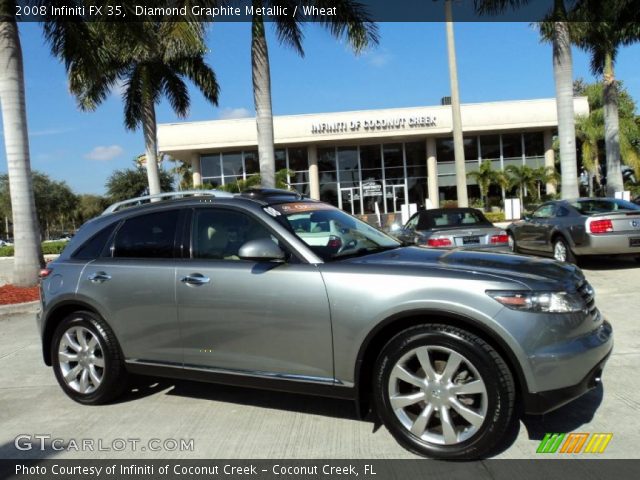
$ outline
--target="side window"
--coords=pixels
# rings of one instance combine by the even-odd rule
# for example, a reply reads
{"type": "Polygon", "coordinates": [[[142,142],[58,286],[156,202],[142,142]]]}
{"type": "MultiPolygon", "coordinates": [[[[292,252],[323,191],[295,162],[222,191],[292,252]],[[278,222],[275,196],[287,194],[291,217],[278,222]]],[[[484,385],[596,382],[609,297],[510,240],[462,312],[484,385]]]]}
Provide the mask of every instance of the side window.
{"type": "Polygon", "coordinates": [[[420,214],[415,214],[407,223],[406,227],[405,228],[409,230],[415,230],[416,227],[418,223],[419,215],[420,214]]]}
{"type": "Polygon", "coordinates": [[[564,217],[569,216],[570,212],[566,207],[562,206],[558,206],[556,210],[556,217],[564,217]]]}
{"type": "Polygon", "coordinates": [[[78,259],[89,260],[97,258],[101,255],[106,243],[118,222],[115,222],[100,231],[88,240],[79,248],[73,253],[72,258],[78,259]]]}
{"type": "Polygon", "coordinates": [[[179,210],[170,210],[138,216],[126,220],[116,234],[113,253],[113,257],[130,258],[174,258],[174,242],[176,231],[176,226],[179,215],[179,210]]]}
{"type": "Polygon", "coordinates": [[[553,216],[554,209],[555,209],[553,204],[547,204],[549,205],[544,205],[539,208],[533,213],[533,217],[536,218],[549,218],[553,216]]]}
{"type": "Polygon", "coordinates": [[[248,241],[266,238],[276,242],[277,240],[266,227],[250,216],[237,211],[209,208],[207,209],[196,209],[193,219],[192,240],[192,251],[193,258],[202,259],[233,260],[240,260],[238,253],[241,246],[248,241]]]}

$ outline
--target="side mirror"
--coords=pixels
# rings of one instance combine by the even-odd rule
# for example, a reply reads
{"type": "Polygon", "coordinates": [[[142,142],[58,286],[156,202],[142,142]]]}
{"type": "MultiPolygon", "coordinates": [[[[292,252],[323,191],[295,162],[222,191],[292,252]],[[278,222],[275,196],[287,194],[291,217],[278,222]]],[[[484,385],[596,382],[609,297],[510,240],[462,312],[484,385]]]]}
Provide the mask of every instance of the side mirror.
{"type": "Polygon", "coordinates": [[[247,242],[240,247],[238,255],[242,260],[265,261],[285,261],[285,252],[276,244],[272,240],[267,238],[262,239],[252,240],[247,242]]]}

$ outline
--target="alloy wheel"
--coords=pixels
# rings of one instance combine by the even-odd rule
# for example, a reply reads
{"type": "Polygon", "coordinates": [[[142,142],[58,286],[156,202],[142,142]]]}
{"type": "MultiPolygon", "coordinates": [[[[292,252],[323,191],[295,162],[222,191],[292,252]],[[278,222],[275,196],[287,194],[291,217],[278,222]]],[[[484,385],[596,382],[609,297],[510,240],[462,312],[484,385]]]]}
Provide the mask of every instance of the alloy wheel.
{"type": "Polygon", "coordinates": [[[104,376],[105,360],[101,346],[97,336],[90,330],[82,326],[73,326],[64,333],[60,340],[58,350],[58,359],[62,376],[66,385],[75,391],[84,394],[89,394],[95,391],[101,384],[104,376]]]}
{"type": "Polygon", "coordinates": [[[487,415],[488,401],[487,389],[484,381],[475,366],[466,358],[452,349],[441,346],[421,346],[409,351],[399,359],[390,372],[388,387],[389,402],[396,417],[404,427],[415,436],[426,442],[442,445],[453,445],[458,444],[474,436],[484,424],[487,415]]]}
{"type": "Polygon", "coordinates": [[[567,259],[567,249],[565,245],[562,241],[557,241],[554,245],[554,258],[559,261],[565,262],[567,259]]]}

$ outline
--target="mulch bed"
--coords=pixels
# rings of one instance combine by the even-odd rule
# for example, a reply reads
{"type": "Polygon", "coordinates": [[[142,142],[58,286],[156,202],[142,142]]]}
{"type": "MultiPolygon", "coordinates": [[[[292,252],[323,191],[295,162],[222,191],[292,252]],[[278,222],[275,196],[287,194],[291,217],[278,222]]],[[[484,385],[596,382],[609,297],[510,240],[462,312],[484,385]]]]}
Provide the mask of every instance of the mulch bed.
{"type": "Polygon", "coordinates": [[[18,304],[27,302],[36,301],[40,298],[38,286],[32,287],[18,287],[8,284],[0,287],[0,305],[18,304]]]}

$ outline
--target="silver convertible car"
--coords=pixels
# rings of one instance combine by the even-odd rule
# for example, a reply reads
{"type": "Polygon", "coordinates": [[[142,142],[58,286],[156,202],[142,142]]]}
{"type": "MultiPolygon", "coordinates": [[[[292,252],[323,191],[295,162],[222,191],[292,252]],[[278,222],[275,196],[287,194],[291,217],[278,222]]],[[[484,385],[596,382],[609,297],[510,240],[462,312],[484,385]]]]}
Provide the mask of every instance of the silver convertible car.
{"type": "Polygon", "coordinates": [[[419,211],[412,216],[403,227],[393,232],[396,237],[404,243],[432,248],[500,248],[506,249],[508,242],[507,232],[502,229],[496,227],[485,217],[481,211],[473,208],[444,208],[419,211]]]}
{"type": "Polygon", "coordinates": [[[612,329],[596,307],[594,290],[577,267],[550,260],[484,252],[406,247],[388,235],[330,205],[286,191],[259,189],[236,195],[213,191],[182,192],[136,199],[112,206],[104,214],[83,225],[61,254],[41,272],[42,309],[38,316],[44,362],[52,368],[64,393],[81,404],[108,403],[126,391],[128,374],[160,376],[335,397],[354,401],[363,416],[372,410],[403,447],[421,455],[449,459],[485,458],[500,448],[519,411],[540,415],[566,403],[597,386],[613,344],[612,329]],[[324,242],[297,231],[302,223],[317,221],[339,224],[341,237],[355,243],[346,251],[329,234],[324,242]]]}
{"type": "Polygon", "coordinates": [[[581,198],[574,200],[551,201],[543,204],[530,215],[508,226],[509,244],[513,252],[529,252],[552,256],[557,260],[576,263],[581,256],[594,255],[620,255],[633,256],[640,261],[640,206],[624,200],[611,198],[581,198]]]}

